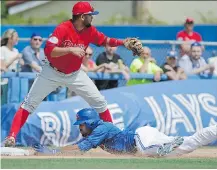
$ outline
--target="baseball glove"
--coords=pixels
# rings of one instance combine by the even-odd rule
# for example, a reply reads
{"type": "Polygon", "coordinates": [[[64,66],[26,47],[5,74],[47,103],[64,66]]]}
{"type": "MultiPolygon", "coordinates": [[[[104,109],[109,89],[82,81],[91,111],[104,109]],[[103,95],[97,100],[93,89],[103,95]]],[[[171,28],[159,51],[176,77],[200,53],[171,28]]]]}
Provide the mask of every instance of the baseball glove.
{"type": "Polygon", "coordinates": [[[124,40],[124,45],[125,47],[133,52],[133,55],[137,55],[140,56],[143,51],[143,48],[142,43],[139,39],[135,38],[128,38],[124,40]]]}

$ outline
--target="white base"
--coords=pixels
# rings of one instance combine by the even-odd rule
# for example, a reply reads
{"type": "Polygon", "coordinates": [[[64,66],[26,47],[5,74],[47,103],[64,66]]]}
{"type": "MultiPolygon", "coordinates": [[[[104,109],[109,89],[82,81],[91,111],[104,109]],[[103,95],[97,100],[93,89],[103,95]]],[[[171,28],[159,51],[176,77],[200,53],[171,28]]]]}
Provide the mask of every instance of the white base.
{"type": "Polygon", "coordinates": [[[17,148],[7,147],[1,147],[0,152],[2,157],[3,156],[29,156],[30,154],[31,153],[27,150],[17,148]]]}

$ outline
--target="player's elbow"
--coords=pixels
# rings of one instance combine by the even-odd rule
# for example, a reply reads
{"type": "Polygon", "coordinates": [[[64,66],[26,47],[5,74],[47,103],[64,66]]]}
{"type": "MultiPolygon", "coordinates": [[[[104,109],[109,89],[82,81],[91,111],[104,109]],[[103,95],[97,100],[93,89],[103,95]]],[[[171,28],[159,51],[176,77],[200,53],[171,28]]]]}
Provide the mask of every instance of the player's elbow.
{"type": "Polygon", "coordinates": [[[44,52],[46,56],[55,57],[55,53],[54,52],[55,46],[47,46],[44,48],[44,52]]]}
{"type": "Polygon", "coordinates": [[[50,53],[50,56],[53,58],[57,57],[56,53],[53,49],[50,53]]]}

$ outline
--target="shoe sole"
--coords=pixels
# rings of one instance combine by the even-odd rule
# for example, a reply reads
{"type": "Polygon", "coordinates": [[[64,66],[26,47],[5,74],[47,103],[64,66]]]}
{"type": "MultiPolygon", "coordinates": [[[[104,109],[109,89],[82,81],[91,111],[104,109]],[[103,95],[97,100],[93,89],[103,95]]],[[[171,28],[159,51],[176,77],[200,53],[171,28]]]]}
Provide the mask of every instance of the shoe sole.
{"type": "Polygon", "coordinates": [[[178,147],[183,143],[184,139],[183,137],[178,137],[174,139],[175,140],[170,143],[166,144],[165,144],[162,146],[158,148],[157,152],[158,156],[164,156],[170,153],[178,147]]]}

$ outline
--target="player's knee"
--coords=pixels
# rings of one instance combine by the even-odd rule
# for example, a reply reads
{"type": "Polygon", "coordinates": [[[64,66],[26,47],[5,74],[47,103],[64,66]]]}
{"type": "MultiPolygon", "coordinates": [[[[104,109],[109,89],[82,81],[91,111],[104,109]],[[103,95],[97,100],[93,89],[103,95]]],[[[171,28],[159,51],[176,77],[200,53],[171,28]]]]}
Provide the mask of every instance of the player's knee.
{"type": "Polygon", "coordinates": [[[97,99],[91,104],[91,108],[92,107],[99,113],[104,112],[107,108],[107,103],[104,96],[101,96],[97,97],[97,99]]]}
{"type": "Polygon", "coordinates": [[[33,111],[34,113],[35,108],[32,106],[26,103],[24,103],[21,105],[21,109],[22,108],[26,110],[31,114],[33,111]]]}
{"type": "Polygon", "coordinates": [[[33,113],[37,107],[39,105],[37,103],[27,100],[26,100],[21,104],[21,108],[22,108],[28,111],[29,113],[33,113]]]}

